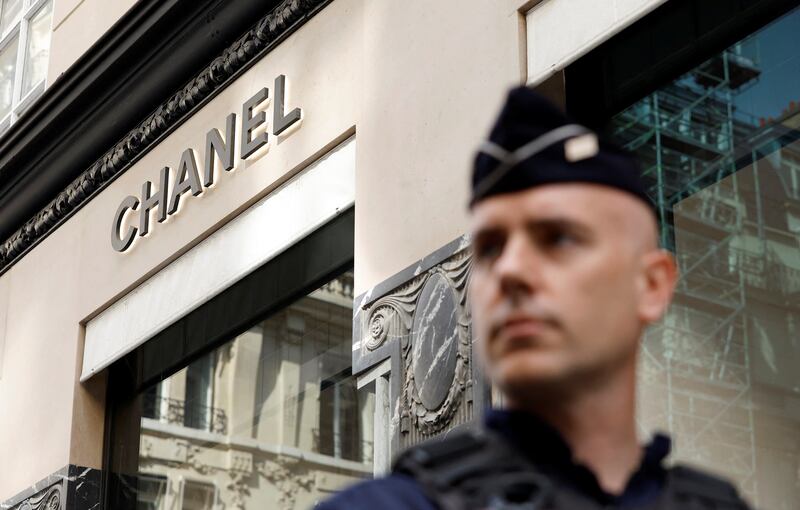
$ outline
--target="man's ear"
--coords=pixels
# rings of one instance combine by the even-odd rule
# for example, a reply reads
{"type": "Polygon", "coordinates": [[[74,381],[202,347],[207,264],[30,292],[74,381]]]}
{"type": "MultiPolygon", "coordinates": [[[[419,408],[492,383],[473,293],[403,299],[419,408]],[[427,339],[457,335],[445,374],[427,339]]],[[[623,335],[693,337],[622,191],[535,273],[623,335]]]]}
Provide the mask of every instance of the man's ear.
{"type": "Polygon", "coordinates": [[[648,324],[658,321],[665,313],[672,299],[678,275],[677,267],[673,255],[666,250],[658,249],[642,254],[642,269],[640,293],[638,303],[638,313],[641,320],[648,324]]]}

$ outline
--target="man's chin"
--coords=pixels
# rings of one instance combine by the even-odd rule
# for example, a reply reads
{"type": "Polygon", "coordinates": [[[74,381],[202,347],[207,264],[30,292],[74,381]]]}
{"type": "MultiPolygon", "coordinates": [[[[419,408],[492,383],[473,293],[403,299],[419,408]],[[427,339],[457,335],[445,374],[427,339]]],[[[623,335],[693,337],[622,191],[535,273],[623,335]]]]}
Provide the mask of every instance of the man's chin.
{"type": "Polygon", "coordinates": [[[516,357],[498,362],[490,372],[493,382],[506,394],[524,395],[532,392],[545,391],[559,386],[568,376],[568,371],[559,363],[551,357],[543,354],[516,357]]]}

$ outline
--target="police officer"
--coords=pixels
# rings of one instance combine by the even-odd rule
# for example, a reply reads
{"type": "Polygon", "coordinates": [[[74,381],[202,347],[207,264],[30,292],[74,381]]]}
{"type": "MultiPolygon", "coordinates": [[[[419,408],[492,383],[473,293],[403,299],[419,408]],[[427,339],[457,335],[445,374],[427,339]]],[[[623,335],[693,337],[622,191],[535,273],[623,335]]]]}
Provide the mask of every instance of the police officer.
{"type": "Polygon", "coordinates": [[[657,246],[657,220],[633,157],[599,140],[593,132],[572,122],[553,105],[526,87],[512,90],[489,139],[480,148],[474,165],[471,202],[473,263],[469,289],[474,327],[487,377],[503,394],[503,409],[488,412],[481,429],[453,434],[412,448],[401,455],[389,477],[358,484],[319,506],[323,510],[597,509],[604,508],[680,509],[748,509],[730,483],[687,467],[665,467],[663,460],[669,452],[669,438],[658,435],[646,446],[638,444],[635,421],[635,388],[637,355],[645,326],[662,318],[671,299],[678,274],[671,254],[657,246]]]}

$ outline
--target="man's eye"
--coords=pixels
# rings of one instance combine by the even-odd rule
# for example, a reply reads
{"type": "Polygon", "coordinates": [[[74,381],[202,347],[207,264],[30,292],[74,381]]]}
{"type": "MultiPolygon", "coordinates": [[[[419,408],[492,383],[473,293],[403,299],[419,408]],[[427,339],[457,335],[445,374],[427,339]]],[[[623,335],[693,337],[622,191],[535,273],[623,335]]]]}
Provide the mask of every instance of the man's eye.
{"type": "Polygon", "coordinates": [[[567,247],[578,242],[578,238],[573,234],[567,231],[559,231],[554,231],[548,232],[544,235],[542,240],[545,246],[555,248],[567,247]]]}
{"type": "Polygon", "coordinates": [[[486,242],[484,243],[477,243],[474,247],[474,257],[479,261],[488,261],[499,257],[502,251],[502,242],[486,242]]]}

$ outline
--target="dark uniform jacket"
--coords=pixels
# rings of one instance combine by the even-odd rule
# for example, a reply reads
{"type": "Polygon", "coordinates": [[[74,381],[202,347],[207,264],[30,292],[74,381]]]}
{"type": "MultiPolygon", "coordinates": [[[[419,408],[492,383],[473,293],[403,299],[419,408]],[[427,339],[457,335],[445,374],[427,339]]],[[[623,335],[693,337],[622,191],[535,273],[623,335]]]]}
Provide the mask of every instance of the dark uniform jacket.
{"type": "MultiPolygon", "coordinates": [[[[497,433],[528,459],[545,475],[559,485],[569,487],[603,507],[624,509],[644,506],[658,499],[664,487],[667,471],[662,463],[670,450],[670,439],[659,434],[646,446],[641,464],[631,478],[622,494],[612,495],[602,489],[593,473],[586,467],[574,462],[570,449],[558,432],[527,413],[511,411],[492,410],[485,416],[485,424],[488,429],[497,433]]],[[[437,510],[437,506],[427,495],[422,485],[408,475],[396,472],[385,478],[362,482],[340,493],[331,499],[318,505],[318,510],[437,510]]]]}

